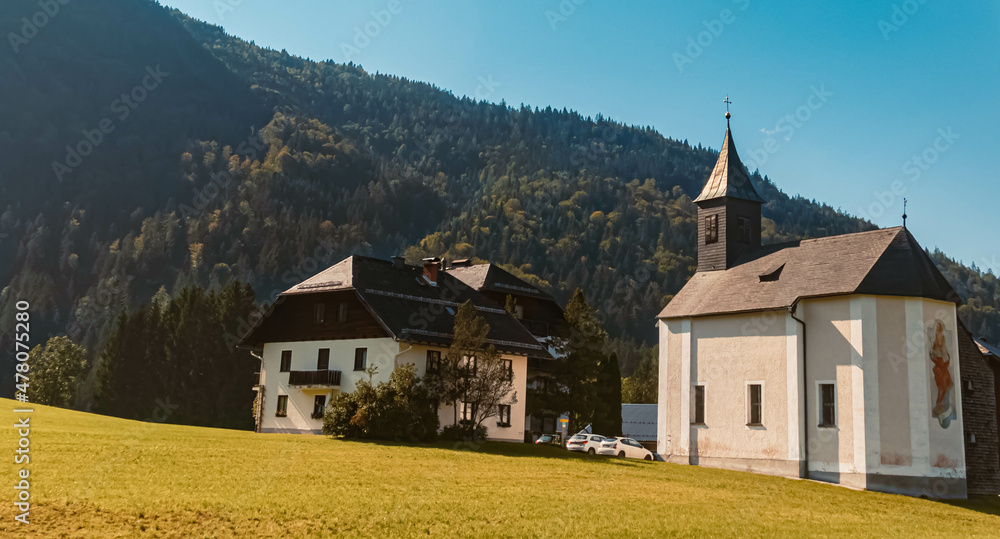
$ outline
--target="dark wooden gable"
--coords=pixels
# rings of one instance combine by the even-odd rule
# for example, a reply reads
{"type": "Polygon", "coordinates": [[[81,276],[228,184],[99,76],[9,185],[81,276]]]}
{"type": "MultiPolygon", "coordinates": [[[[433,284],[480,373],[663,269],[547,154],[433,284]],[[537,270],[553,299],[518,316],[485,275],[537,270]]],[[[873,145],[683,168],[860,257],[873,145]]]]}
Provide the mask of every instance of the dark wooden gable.
{"type": "Polygon", "coordinates": [[[377,319],[370,313],[354,290],[344,290],[331,292],[282,296],[278,299],[272,312],[252,334],[245,344],[258,347],[267,342],[284,342],[375,338],[390,336],[377,319]],[[323,316],[321,322],[316,319],[317,305],[322,305],[323,316]],[[346,304],[345,320],[341,320],[341,304],[346,304]]]}

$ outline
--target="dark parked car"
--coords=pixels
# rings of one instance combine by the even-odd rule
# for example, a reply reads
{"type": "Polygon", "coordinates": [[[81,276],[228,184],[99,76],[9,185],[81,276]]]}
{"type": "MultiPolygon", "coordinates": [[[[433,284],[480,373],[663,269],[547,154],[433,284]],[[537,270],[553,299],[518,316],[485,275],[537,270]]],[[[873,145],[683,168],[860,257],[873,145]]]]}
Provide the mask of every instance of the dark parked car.
{"type": "Polygon", "coordinates": [[[543,434],[533,443],[538,444],[544,444],[561,445],[561,434],[543,434]]]}

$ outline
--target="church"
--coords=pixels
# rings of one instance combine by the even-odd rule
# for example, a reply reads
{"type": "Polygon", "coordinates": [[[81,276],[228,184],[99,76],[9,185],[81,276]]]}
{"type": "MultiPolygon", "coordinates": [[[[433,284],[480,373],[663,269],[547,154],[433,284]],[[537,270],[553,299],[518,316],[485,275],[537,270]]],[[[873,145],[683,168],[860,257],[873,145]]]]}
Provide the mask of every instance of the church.
{"type": "Polygon", "coordinates": [[[658,316],[659,356],[657,451],[667,461],[830,482],[854,488],[937,498],[964,498],[971,494],[1000,494],[997,424],[1000,362],[982,353],[956,315],[958,296],[905,226],[771,245],[761,245],[762,199],[737,153],[726,112],[727,130],[718,161],[696,203],[698,207],[698,270],[658,316]]]}

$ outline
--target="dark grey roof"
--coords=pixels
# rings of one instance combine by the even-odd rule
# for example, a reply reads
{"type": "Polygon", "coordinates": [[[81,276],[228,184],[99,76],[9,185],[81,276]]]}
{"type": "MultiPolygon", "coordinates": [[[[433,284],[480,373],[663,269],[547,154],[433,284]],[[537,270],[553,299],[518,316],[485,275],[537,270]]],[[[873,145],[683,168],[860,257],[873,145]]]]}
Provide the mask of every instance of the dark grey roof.
{"type": "Polygon", "coordinates": [[[626,437],[632,438],[638,441],[656,441],[657,437],[657,404],[622,404],[622,434],[626,437]]]}
{"type": "Polygon", "coordinates": [[[351,256],[282,293],[288,296],[353,289],[392,336],[399,340],[445,346],[449,345],[453,335],[454,315],[459,305],[470,299],[491,328],[488,337],[495,348],[503,352],[541,357],[548,357],[546,350],[519,322],[499,305],[447,272],[439,271],[436,286],[432,286],[423,280],[423,267],[407,265],[397,269],[391,261],[359,256],[351,256]]]}
{"type": "Polygon", "coordinates": [[[981,339],[974,339],[975,342],[982,354],[988,356],[992,356],[996,359],[1000,360],[1000,349],[996,346],[992,345],[981,339]]]}
{"type": "Polygon", "coordinates": [[[725,197],[735,198],[763,203],[764,199],[757,193],[747,172],[738,155],[727,120],[727,129],[724,142],[716,164],[702,192],[694,201],[698,202],[725,197]]]}
{"type": "Polygon", "coordinates": [[[527,295],[555,301],[551,295],[535,286],[530,284],[495,264],[485,263],[467,266],[459,266],[448,268],[447,272],[462,281],[471,288],[479,291],[490,290],[505,293],[527,295]]]}
{"type": "Polygon", "coordinates": [[[797,299],[848,294],[865,294],[919,297],[956,302],[959,298],[925,252],[904,227],[893,228],[764,246],[758,250],[741,254],[732,268],[722,271],[697,272],[661,312],[658,318],[671,318],[767,310],[788,309],[797,299]],[[776,280],[761,279],[780,267],[776,280]]]}

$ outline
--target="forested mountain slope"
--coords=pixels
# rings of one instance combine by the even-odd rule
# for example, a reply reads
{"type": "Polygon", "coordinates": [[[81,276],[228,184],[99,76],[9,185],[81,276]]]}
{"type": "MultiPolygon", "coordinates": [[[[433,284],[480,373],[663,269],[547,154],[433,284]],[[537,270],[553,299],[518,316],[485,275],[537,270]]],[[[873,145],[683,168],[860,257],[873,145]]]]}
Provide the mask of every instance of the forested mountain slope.
{"type": "MultiPolygon", "coordinates": [[[[8,332],[15,300],[31,300],[35,343],[48,334],[65,333],[95,351],[118,313],[148,302],[162,285],[173,296],[186,284],[218,287],[235,278],[251,283],[260,301],[349,254],[474,257],[500,263],[564,300],[579,286],[604,315],[611,335],[648,343],[654,338],[653,317],[694,271],[696,210],[692,202],[715,162],[716,151],[663,137],[651,129],[584,117],[571,111],[508,106],[464,99],[428,84],[364,71],[360,66],[310,61],[254,45],[148,1],[96,0],[69,4],[18,51],[0,46],[0,286],[0,324],[8,332]],[[114,128],[68,172],[56,168],[106,117],[114,128]],[[160,79],[123,119],[121,97],[147,82],[151,69],[160,79]]],[[[783,194],[768,178],[754,177],[766,200],[764,242],[860,231],[873,225],[816,202],[783,194]]],[[[994,276],[934,256],[962,293],[978,295],[961,312],[970,328],[994,341],[1000,338],[1000,290],[994,276]]],[[[20,19],[39,9],[31,0],[15,0],[0,5],[0,28],[20,28],[20,19]]]]}

